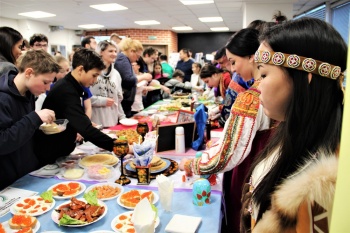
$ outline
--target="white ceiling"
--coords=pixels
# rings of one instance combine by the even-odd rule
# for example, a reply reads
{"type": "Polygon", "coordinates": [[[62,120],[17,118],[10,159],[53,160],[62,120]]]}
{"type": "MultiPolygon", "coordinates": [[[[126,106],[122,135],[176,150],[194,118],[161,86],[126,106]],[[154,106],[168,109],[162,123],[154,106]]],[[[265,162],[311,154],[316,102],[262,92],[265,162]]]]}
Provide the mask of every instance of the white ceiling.
{"type": "Polygon", "coordinates": [[[235,31],[242,28],[243,20],[243,11],[242,6],[244,2],[270,3],[279,2],[287,3],[289,2],[293,3],[293,15],[297,15],[323,3],[326,0],[214,0],[214,4],[184,6],[179,0],[78,0],[0,0],[0,16],[12,19],[28,19],[46,22],[52,26],[62,26],[67,29],[81,30],[77,25],[88,24],[100,24],[106,26],[102,29],[144,28],[142,29],[159,29],[172,30],[171,28],[175,26],[191,26],[194,30],[189,32],[210,32],[210,27],[229,27],[230,31],[235,31]],[[99,11],[90,7],[90,5],[108,3],[114,2],[124,6],[129,10],[106,12],[99,11]],[[18,13],[40,10],[57,15],[54,17],[38,19],[27,18],[23,16],[19,16],[18,13]],[[204,23],[199,21],[197,17],[209,17],[212,16],[221,16],[224,22],[204,23]],[[140,20],[156,20],[160,22],[160,25],[144,26],[139,26],[133,22],[140,20]]]}

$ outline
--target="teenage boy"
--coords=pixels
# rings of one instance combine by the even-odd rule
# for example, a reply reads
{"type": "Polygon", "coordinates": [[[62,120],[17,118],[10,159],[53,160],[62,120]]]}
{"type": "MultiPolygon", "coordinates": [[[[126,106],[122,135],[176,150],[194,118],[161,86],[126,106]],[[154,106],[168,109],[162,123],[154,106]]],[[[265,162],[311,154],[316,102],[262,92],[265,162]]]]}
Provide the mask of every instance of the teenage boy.
{"type": "Polygon", "coordinates": [[[50,123],[55,119],[55,114],[52,110],[46,109],[34,111],[35,106],[35,102],[34,98],[50,89],[50,85],[61,68],[55,61],[51,55],[42,50],[32,50],[27,52],[19,58],[18,67],[18,71],[11,70],[0,77],[0,178],[0,191],[4,188],[28,173],[39,168],[39,162],[34,153],[33,146],[33,136],[35,132],[43,122],[50,123]]]}
{"type": "MultiPolygon", "coordinates": [[[[184,83],[185,76],[184,72],[180,70],[175,70],[175,71],[173,74],[173,75],[172,79],[171,79],[164,84],[164,86],[168,87],[171,91],[171,95],[172,94],[176,92],[187,93],[191,93],[192,86],[190,82],[186,81],[184,83]]],[[[164,95],[163,97],[165,98],[164,95]]]]}
{"type": "Polygon", "coordinates": [[[42,49],[47,52],[48,50],[48,37],[43,34],[35,34],[30,37],[30,39],[29,44],[31,49],[35,50],[39,50],[42,49]]]}
{"type": "Polygon", "coordinates": [[[62,79],[57,81],[48,94],[43,104],[43,108],[48,108],[54,110],[57,119],[68,119],[69,122],[65,131],[57,134],[47,135],[39,131],[36,133],[35,142],[35,152],[39,159],[42,165],[53,163],[59,157],[69,155],[74,149],[76,145],[77,132],[83,137],[85,141],[89,141],[102,148],[112,152],[114,140],[96,128],[92,126],[91,120],[86,115],[82,106],[82,100],[85,93],[82,87],[88,87],[95,83],[102,70],[104,70],[105,66],[100,56],[93,50],[83,48],[74,53],[72,64],[73,70],[62,79]]]}

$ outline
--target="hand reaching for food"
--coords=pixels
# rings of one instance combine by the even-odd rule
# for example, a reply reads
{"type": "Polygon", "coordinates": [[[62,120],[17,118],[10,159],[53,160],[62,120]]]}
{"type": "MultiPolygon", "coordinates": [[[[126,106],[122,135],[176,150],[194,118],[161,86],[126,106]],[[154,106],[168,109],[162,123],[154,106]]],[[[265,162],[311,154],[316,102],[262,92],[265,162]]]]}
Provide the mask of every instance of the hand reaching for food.
{"type": "Polygon", "coordinates": [[[55,112],[51,110],[47,109],[43,109],[41,110],[36,111],[36,112],[42,121],[42,122],[50,124],[57,119],[55,117],[55,112]]]}
{"type": "Polygon", "coordinates": [[[115,102],[113,98],[107,98],[106,105],[108,107],[112,106],[112,104],[113,106],[115,102]]]}

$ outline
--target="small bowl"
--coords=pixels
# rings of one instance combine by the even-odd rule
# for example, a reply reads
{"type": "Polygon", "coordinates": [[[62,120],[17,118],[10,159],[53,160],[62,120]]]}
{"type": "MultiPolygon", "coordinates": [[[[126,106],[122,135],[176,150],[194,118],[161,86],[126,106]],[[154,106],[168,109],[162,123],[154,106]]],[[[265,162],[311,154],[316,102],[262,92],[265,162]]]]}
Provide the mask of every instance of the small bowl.
{"type": "Polygon", "coordinates": [[[65,167],[65,168],[61,170],[62,174],[62,176],[66,179],[72,180],[79,179],[83,176],[85,171],[81,168],[75,164],[75,166],[65,167]]]}
{"type": "Polygon", "coordinates": [[[99,180],[103,180],[108,179],[112,176],[113,172],[113,167],[109,165],[96,164],[85,168],[85,171],[87,175],[90,179],[99,180]]]}
{"type": "Polygon", "coordinates": [[[56,119],[53,124],[50,124],[44,123],[38,128],[41,130],[46,134],[48,135],[60,133],[67,129],[66,128],[66,127],[69,121],[66,119],[56,119]]]}
{"type": "Polygon", "coordinates": [[[137,124],[138,122],[138,120],[134,119],[130,119],[126,118],[119,121],[122,125],[128,126],[132,126],[137,124]]]}

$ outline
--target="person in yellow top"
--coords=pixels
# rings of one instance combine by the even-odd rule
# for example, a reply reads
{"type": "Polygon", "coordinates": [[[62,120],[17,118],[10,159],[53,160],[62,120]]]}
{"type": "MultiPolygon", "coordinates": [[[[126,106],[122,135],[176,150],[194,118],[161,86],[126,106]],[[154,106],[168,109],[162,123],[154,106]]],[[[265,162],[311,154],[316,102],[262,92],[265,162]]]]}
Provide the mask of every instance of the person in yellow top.
{"type": "Polygon", "coordinates": [[[337,156],[339,148],[344,96],[342,89],[343,73],[346,68],[347,46],[339,33],[329,24],[321,20],[309,18],[304,18],[287,22],[269,29],[260,37],[261,43],[255,57],[261,80],[259,87],[261,93],[259,99],[266,115],[280,122],[273,137],[252,166],[249,173],[250,183],[244,191],[242,225],[241,232],[256,232],[261,233],[270,232],[329,232],[330,220],[333,202],[337,171],[338,160],[337,156]]]}

